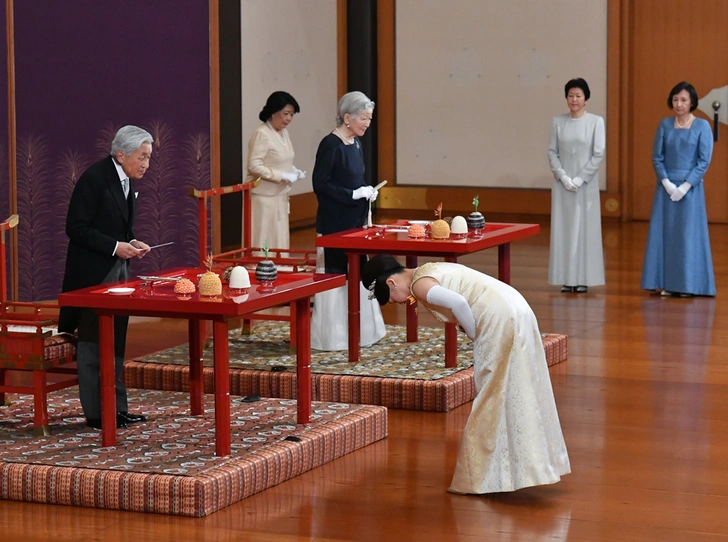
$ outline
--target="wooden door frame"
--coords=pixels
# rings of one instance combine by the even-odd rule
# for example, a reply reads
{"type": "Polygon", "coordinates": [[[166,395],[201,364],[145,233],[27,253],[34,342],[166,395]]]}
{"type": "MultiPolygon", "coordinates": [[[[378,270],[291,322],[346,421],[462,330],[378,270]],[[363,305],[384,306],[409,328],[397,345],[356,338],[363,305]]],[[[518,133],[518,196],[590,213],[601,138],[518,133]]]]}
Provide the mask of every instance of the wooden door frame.
{"type": "MultiPolygon", "coordinates": [[[[14,0],[5,0],[6,8],[6,33],[8,112],[8,160],[9,202],[10,215],[17,214],[17,141],[16,118],[15,89],[15,54],[14,31],[14,0]]],[[[18,228],[13,228],[10,233],[10,274],[11,280],[10,301],[19,299],[18,268],[18,228]]],[[[1,257],[5,258],[7,254],[3,253],[1,257]]]]}

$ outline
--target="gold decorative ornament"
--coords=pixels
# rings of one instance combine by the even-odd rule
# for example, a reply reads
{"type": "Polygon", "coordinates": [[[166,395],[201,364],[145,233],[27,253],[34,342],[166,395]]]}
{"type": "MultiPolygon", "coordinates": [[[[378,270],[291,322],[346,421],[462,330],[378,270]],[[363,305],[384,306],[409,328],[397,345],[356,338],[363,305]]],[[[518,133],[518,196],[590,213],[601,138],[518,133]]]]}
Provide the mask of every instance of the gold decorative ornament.
{"type": "Polygon", "coordinates": [[[213,263],[213,259],[212,254],[209,254],[206,263],[207,271],[200,278],[198,284],[198,289],[201,296],[219,296],[222,292],[222,284],[219,276],[212,271],[213,263]]]}

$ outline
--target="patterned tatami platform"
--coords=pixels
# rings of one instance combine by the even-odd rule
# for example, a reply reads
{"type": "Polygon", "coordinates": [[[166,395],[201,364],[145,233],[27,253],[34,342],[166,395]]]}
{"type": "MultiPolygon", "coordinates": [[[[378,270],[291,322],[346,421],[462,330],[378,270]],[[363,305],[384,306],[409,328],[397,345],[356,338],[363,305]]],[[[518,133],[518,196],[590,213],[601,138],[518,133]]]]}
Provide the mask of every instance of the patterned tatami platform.
{"type": "MultiPolygon", "coordinates": [[[[472,360],[472,343],[459,333],[458,366],[447,369],[444,364],[444,330],[440,328],[419,328],[419,343],[407,343],[405,326],[387,326],[387,336],[376,344],[361,350],[361,361],[355,365],[348,362],[348,352],[312,352],[313,400],[377,405],[400,409],[445,412],[472,400],[475,394],[472,360]]],[[[230,331],[230,390],[233,395],[257,395],[263,397],[296,398],[296,357],[290,353],[289,326],[284,322],[267,321],[257,324],[252,335],[242,336],[238,330],[230,331]]],[[[125,363],[125,381],[129,387],[176,391],[189,391],[188,349],[186,344],[125,363]]],[[[567,339],[566,335],[542,334],[548,365],[567,359],[567,339]]],[[[204,357],[205,366],[204,377],[205,393],[213,393],[212,348],[211,344],[205,348],[204,357]]]]}
{"type": "Polygon", "coordinates": [[[11,406],[0,407],[0,499],[199,517],[205,516],[254,494],[387,437],[387,411],[384,407],[313,402],[311,423],[304,426],[296,424],[296,401],[288,399],[264,399],[251,403],[231,400],[232,455],[221,458],[215,456],[213,398],[206,395],[204,416],[189,416],[189,396],[183,393],[146,390],[129,390],[130,411],[147,415],[149,421],[118,430],[118,446],[106,448],[101,446],[100,432],[86,427],[75,387],[50,394],[48,399],[52,436],[40,438],[32,436],[32,396],[14,396],[11,406]]]}

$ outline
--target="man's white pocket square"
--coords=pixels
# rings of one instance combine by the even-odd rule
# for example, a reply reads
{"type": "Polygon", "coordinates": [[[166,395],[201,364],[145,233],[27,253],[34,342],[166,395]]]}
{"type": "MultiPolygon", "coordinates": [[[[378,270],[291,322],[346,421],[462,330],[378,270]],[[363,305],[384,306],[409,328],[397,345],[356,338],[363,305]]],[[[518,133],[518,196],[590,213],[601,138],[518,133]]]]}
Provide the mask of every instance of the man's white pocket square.
{"type": "Polygon", "coordinates": [[[135,199],[138,198],[139,192],[135,192],[135,199]]]}

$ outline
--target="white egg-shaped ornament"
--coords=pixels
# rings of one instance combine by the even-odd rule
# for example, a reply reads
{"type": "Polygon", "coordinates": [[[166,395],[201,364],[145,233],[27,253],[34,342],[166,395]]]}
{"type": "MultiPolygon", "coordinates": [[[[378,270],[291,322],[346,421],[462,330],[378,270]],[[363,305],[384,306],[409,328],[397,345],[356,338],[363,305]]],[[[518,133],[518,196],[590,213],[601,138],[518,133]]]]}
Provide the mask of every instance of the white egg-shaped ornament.
{"type": "Polygon", "coordinates": [[[453,218],[451,223],[450,230],[450,238],[456,240],[463,239],[467,238],[468,234],[468,228],[467,223],[464,217],[458,215],[453,218]]]}
{"type": "Polygon", "coordinates": [[[235,266],[230,273],[229,286],[231,290],[240,293],[244,290],[246,290],[251,287],[250,278],[247,269],[242,266],[235,266]]]}

